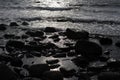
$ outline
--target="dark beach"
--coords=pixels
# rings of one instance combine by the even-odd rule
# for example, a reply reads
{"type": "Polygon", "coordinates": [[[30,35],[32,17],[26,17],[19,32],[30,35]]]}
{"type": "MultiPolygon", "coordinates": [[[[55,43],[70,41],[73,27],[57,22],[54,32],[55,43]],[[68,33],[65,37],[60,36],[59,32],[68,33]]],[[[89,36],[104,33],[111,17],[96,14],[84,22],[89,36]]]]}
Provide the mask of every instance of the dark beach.
{"type": "Polygon", "coordinates": [[[115,1],[107,0],[103,1],[95,0],[88,1],[88,0],[83,1],[79,0],[78,1],[68,0],[65,1],[63,0],[56,1],[52,0],[48,1],[36,0],[29,0],[31,1],[23,0],[24,1],[16,0],[17,1],[11,0],[4,0],[6,1],[1,0],[0,7],[0,47],[0,80],[120,80],[120,30],[119,7],[120,9],[119,1],[113,0],[115,1]]]}

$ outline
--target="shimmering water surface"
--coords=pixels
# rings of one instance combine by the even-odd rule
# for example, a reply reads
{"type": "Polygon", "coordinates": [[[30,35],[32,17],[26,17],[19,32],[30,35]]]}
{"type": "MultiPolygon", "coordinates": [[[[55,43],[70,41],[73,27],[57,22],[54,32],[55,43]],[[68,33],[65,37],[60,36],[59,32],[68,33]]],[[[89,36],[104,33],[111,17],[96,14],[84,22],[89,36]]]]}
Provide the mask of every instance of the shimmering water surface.
{"type": "Polygon", "coordinates": [[[118,0],[0,0],[0,22],[19,21],[25,20],[30,22],[29,23],[31,24],[30,27],[48,27],[46,26],[53,27],[62,28],[64,29],[68,27],[78,29],[83,29],[88,31],[92,33],[103,34],[120,35],[120,13],[120,1],[118,0]]]}

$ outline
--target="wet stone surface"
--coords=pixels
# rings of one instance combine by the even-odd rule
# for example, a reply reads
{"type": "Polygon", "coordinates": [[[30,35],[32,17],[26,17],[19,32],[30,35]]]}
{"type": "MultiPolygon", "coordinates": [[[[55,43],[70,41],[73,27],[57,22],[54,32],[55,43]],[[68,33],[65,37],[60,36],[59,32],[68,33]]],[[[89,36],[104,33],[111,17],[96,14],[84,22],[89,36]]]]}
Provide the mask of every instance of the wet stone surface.
{"type": "MultiPolygon", "coordinates": [[[[59,30],[55,28],[51,27],[47,27],[43,29],[37,29],[18,27],[18,22],[11,22],[9,26],[5,24],[0,24],[0,30],[2,35],[0,37],[0,50],[1,48],[0,57],[0,79],[3,80],[119,80],[120,76],[120,61],[118,55],[120,44],[120,40],[118,36],[116,41],[114,37],[110,37],[110,36],[90,34],[89,32],[83,30],[79,31],[73,30],[69,28],[65,30],[59,30]]],[[[30,24],[27,22],[21,22],[19,25],[26,26],[30,24]]]]}

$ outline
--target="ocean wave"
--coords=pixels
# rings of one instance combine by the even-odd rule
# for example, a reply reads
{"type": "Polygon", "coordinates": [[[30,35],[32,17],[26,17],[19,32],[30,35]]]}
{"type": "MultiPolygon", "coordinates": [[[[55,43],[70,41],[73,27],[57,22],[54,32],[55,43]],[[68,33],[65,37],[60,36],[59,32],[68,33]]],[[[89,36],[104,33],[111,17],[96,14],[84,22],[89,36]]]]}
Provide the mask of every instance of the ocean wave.
{"type": "Polygon", "coordinates": [[[42,10],[55,11],[62,11],[67,10],[65,11],[69,10],[72,10],[74,8],[70,7],[37,7],[33,6],[23,7],[15,7],[11,6],[11,7],[0,6],[0,9],[14,9],[23,10],[27,9],[34,10],[42,10]]]}
{"type": "Polygon", "coordinates": [[[80,19],[76,18],[64,17],[35,17],[33,18],[19,18],[22,20],[30,21],[43,20],[47,21],[60,22],[65,22],[78,23],[94,23],[107,24],[120,24],[120,21],[110,20],[105,20],[91,19],[80,19]]]}

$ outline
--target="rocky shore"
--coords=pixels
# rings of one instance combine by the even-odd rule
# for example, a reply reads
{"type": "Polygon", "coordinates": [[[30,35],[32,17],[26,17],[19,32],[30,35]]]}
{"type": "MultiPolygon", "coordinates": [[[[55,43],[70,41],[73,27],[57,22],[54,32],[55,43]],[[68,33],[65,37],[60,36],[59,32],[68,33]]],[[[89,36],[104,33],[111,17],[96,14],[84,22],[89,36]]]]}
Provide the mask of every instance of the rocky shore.
{"type": "Polygon", "coordinates": [[[12,22],[8,24],[0,24],[0,34],[1,32],[0,39],[0,80],[120,80],[120,63],[119,56],[120,41],[119,37],[117,37],[118,41],[113,37],[109,36],[101,35],[90,34],[89,32],[82,30],[83,31],[79,31],[72,29],[68,28],[65,30],[58,29],[51,27],[41,28],[43,29],[37,28],[33,28],[19,27],[22,26],[27,26],[30,24],[27,22],[23,22],[19,24],[15,22],[12,22]],[[117,48],[118,52],[115,51],[117,48]],[[117,53],[119,54],[115,54],[115,52],[117,53]]]}

